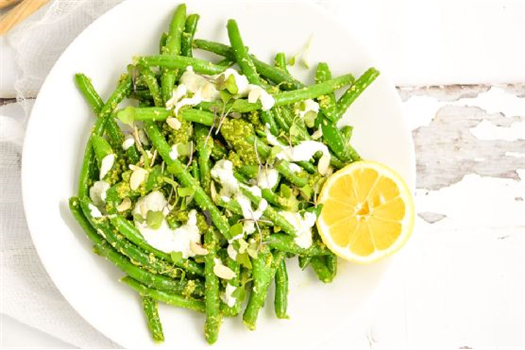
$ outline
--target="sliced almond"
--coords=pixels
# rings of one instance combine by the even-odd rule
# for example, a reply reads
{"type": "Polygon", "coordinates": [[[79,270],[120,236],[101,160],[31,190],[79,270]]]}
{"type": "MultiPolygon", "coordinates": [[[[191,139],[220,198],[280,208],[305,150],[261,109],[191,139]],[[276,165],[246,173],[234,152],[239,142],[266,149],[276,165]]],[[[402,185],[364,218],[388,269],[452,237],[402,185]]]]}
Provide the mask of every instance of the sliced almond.
{"type": "Polygon", "coordinates": [[[224,265],[219,261],[221,260],[216,259],[213,270],[214,274],[220,278],[227,280],[233,279],[236,276],[233,270],[224,265]]]}
{"type": "Polygon", "coordinates": [[[190,242],[190,247],[191,251],[197,255],[204,255],[208,254],[208,250],[204,248],[198,243],[194,242],[190,242]]]}
{"type": "Polygon", "coordinates": [[[116,208],[118,212],[122,212],[127,210],[131,208],[131,206],[132,202],[131,202],[130,198],[126,197],[116,208]]]}
{"type": "Polygon", "coordinates": [[[330,165],[330,157],[325,155],[324,155],[319,159],[318,168],[318,172],[323,176],[327,174],[328,169],[330,165]]]}
{"type": "Polygon", "coordinates": [[[171,128],[175,130],[179,130],[181,127],[181,122],[177,119],[173,117],[168,117],[166,120],[166,122],[171,128]]]}
{"type": "Polygon", "coordinates": [[[130,178],[130,187],[133,191],[137,190],[140,186],[145,180],[148,174],[148,173],[145,169],[138,167],[134,169],[132,174],[130,178]]]}

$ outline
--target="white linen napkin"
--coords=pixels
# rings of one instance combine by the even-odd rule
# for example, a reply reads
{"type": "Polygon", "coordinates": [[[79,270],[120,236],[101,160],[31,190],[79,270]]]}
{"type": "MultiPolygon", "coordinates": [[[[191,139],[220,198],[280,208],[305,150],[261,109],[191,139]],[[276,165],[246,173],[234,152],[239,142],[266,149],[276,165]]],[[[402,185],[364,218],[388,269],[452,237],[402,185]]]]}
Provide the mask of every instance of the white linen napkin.
{"type": "Polygon", "coordinates": [[[12,117],[0,116],[0,285],[0,312],[75,346],[83,348],[114,348],[119,347],[89,325],[69,304],[56,288],[43,267],[33,245],[26,223],[23,209],[20,179],[21,153],[26,120],[30,112],[35,97],[48,73],[60,55],[75,37],[95,19],[123,0],[94,1],[90,0],[55,0],[14,29],[6,38],[15,52],[20,73],[15,84],[18,100],[25,110],[25,116],[18,119],[12,117]]]}

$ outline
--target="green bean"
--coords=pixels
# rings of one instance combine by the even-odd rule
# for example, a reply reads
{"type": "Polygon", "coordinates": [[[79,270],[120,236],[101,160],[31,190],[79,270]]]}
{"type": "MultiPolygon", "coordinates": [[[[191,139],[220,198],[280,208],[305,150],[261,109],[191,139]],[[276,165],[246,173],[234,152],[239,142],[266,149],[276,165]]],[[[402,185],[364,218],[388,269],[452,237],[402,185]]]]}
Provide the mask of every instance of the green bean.
{"type": "Polygon", "coordinates": [[[193,40],[196,30],[197,26],[200,16],[197,14],[191,14],[186,19],[184,32],[182,33],[181,54],[182,56],[191,57],[193,56],[192,52],[193,40]]]}
{"type": "Polygon", "coordinates": [[[352,136],[353,131],[353,127],[348,125],[341,127],[340,129],[341,133],[342,133],[346,143],[349,144],[352,136]]]}
{"type": "Polygon", "coordinates": [[[103,235],[107,242],[112,245],[113,248],[123,255],[129,258],[132,263],[141,267],[153,273],[165,275],[174,278],[180,278],[183,270],[172,265],[161,259],[157,259],[149,255],[120,235],[112,228],[106,220],[94,220],[90,215],[90,210],[88,206],[88,201],[83,200],[81,205],[86,217],[94,228],[103,235]]]}
{"type": "Polygon", "coordinates": [[[157,301],[165,303],[170,305],[188,309],[204,313],[205,309],[204,302],[196,299],[186,297],[182,295],[175,292],[169,292],[153,289],[146,284],[143,284],[142,281],[136,279],[132,276],[121,278],[121,281],[125,283],[133,289],[137,291],[140,295],[149,297],[157,301]]]}
{"type": "Polygon", "coordinates": [[[232,237],[228,223],[225,218],[197,182],[188,172],[178,159],[172,159],[170,156],[171,149],[163,137],[155,123],[150,121],[145,121],[145,129],[149,138],[168,167],[168,171],[177,177],[180,182],[183,186],[193,188],[195,192],[194,194],[194,198],[199,207],[204,211],[208,211],[214,224],[223,236],[227,239],[231,239],[232,237]]]}
{"type": "Polygon", "coordinates": [[[243,315],[243,323],[251,330],[255,330],[259,311],[263,305],[267,295],[268,288],[275,275],[277,268],[284,257],[284,253],[278,252],[274,255],[268,251],[260,251],[256,259],[252,259],[252,266],[253,284],[251,293],[243,315]]]}
{"type": "Polygon", "coordinates": [[[79,198],[75,197],[71,197],[69,200],[69,206],[70,210],[74,217],[77,222],[85,232],[89,239],[95,244],[104,243],[103,239],[92,226],[91,224],[85,216],[82,210],[81,205],[79,198]]]}
{"type": "Polygon", "coordinates": [[[275,62],[275,67],[276,67],[288,73],[286,59],[285,53],[281,52],[280,52],[276,54],[274,62],[275,62]]]}
{"type": "Polygon", "coordinates": [[[207,194],[210,194],[211,173],[210,172],[210,158],[212,151],[213,143],[212,145],[212,140],[208,140],[209,129],[201,125],[197,124],[195,127],[195,137],[197,145],[198,158],[198,162],[200,170],[200,181],[201,185],[207,194]]]}
{"type": "Polygon", "coordinates": [[[370,68],[361,75],[350,88],[346,90],[337,102],[337,112],[333,120],[338,120],[345,114],[347,110],[351,105],[363,92],[368,86],[372,84],[375,79],[379,76],[380,72],[376,69],[372,67],[370,68]]]}
{"type": "Polygon", "coordinates": [[[299,267],[303,270],[310,264],[312,257],[313,256],[300,256],[298,257],[299,267]]]}
{"type": "MultiPolygon", "coordinates": [[[[237,288],[245,288],[240,283],[240,277],[241,269],[239,263],[232,259],[225,253],[225,257],[227,260],[227,264],[230,269],[235,273],[235,277],[228,281],[228,285],[229,284],[237,288]]],[[[239,297],[237,297],[233,306],[231,307],[225,304],[222,304],[222,311],[225,316],[229,317],[233,317],[239,314],[242,308],[242,302],[243,300],[239,297]]]]}
{"type": "Polygon", "coordinates": [[[329,255],[325,256],[318,256],[312,257],[310,264],[311,265],[319,280],[324,283],[328,283],[332,282],[334,275],[328,268],[327,263],[327,258],[329,255]]]}
{"type": "Polygon", "coordinates": [[[146,83],[150,92],[151,96],[153,99],[155,106],[160,107],[164,105],[162,94],[156,77],[154,72],[152,71],[150,67],[138,66],[139,71],[142,77],[146,83]]]}
{"type": "Polygon", "coordinates": [[[335,254],[331,254],[326,256],[326,264],[331,274],[331,279],[333,280],[337,274],[338,260],[337,256],[335,254]]]}
{"type": "Polygon", "coordinates": [[[236,21],[232,19],[229,19],[227,24],[227,28],[231,46],[235,59],[237,63],[240,67],[242,72],[246,77],[251,84],[260,85],[260,81],[255,67],[249,54],[247,49],[244,44],[236,21]]]}
{"type": "Polygon", "coordinates": [[[317,167],[313,164],[307,161],[299,161],[294,163],[300,166],[306,171],[311,174],[317,174],[317,167]]]}
{"type": "Polygon", "coordinates": [[[234,65],[235,63],[235,61],[231,59],[227,58],[225,58],[223,59],[217,63],[215,64],[219,66],[223,66],[227,68],[228,68],[234,65]]]}
{"type": "Polygon", "coordinates": [[[269,126],[269,128],[270,132],[274,135],[278,135],[279,131],[279,128],[277,123],[276,122],[276,114],[275,109],[272,109],[268,111],[261,111],[260,116],[261,121],[265,126],[269,126]]]}
{"type": "MultiPolygon", "coordinates": [[[[108,100],[100,110],[98,117],[92,130],[90,135],[103,136],[107,122],[110,118],[111,113],[124,98],[126,96],[130,94],[132,83],[129,75],[123,75],[117,87],[108,100]]],[[[90,177],[95,161],[91,138],[90,137],[84,153],[79,179],[79,197],[82,198],[87,196],[89,191],[89,185],[90,177]]]]}
{"type": "Polygon", "coordinates": [[[149,287],[168,292],[181,293],[184,295],[194,295],[199,296],[203,295],[204,288],[201,282],[197,280],[174,280],[164,276],[151,273],[132,264],[130,260],[121,255],[108,244],[105,242],[96,245],[94,249],[97,254],[102,256],[109,260],[126,274],[149,287]]]}
{"type": "MultiPolygon", "coordinates": [[[[335,94],[332,92],[325,95],[320,96],[317,98],[319,106],[323,113],[326,118],[335,123],[336,121],[336,115],[337,111],[336,100],[335,94]]],[[[332,75],[330,70],[327,64],[323,62],[318,64],[315,77],[315,82],[318,84],[332,79],[332,75]]]]}
{"type": "MultiPolygon", "coordinates": [[[[290,90],[294,90],[304,87],[302,83],[295,79],[285,72],[273,66],[259,60],[253,56],[251,56],[253,62],[259,74],[276,84],[280,84],[283,89],[290,90]]],[[[194,39],[194,47],[200,49],[211,52],[229,59],[235,59],[232,49],[228,46],[223,44],[200,39],[194,39]]]]}
{"type": "MultiPolygon", "coordinates": [[[[174,14],[171,22],[165,46],[161,49],[162,55],[156,57],[178,57],[181,52],[181,47],[182,35],[186,19],[186,5],[184,4],[179,5],[174,14]]],[[[168,101],[171,97],[176,75],[176,71],[172,70],[183,67],[161,67],[166,69],[162,73],[161,82],[162,94],[164,101],[168,101]]]]}
{"type": "MultiPolygon", "coordinates": [[[[197,73],[211,75],[222,73],[226,68],[223,66],[216,65],[210,62],[192,57],[176,56],[155,55],[151,56],[135,57],[135,63],[147,66],[156,66],[167,69],[185,69],[189,66],[192,66],[194,71],[197,73]]],[[[173,87],[172,85],[169,94],[165,97],[171,98],[171,90],[173,87]]],[[[163,92],[165,93],[163,87],[163,92]]]]}
{"type": "Polygon", "coordinates": [[[217,341],[222,317],[220,310],[219,285],[219,281],[214,272],[215,260],[217,256],[218,241],[213,229],[209,229],[204,235],[204,243],[208,253],[204,256],[205,264],[205,306],[206,310],[205,335],[206,339],[209,344],[213,344],[217,341]]]}
{"type": "MultiPolygon", "coordinates": [[[[85,75],[80,73],[75,75],[75,79],[77,86],[95,114],[98,115],[104,105],[103,101],[96,91],[91,83],[91,80],[85,75]]],[[[116,122],[113,118],[108,118],[106,127],[113,149],[120,149],[121,146],[124,139],[123,133],[116,122]]],[[[126,151],[129,162],[134,163],[139,162],[139,153],[134,145],[126,151]]]]}
{"type": "Polygon", "coordinates": [[[276,270],[275,277],[275,290],[274,307],[276,316],[281,319],[285,319],[289,318],[287,314],[288,288],[288,278],[285,259],[283,259],[276,270]]]}
{"type": "MultiPolygon", "coordinates": [[[[276,212],[269,204],[265,210],[264,209],[263,215],[274,223],[274,225],[279,227],[286,233],[290,235],[295,236],[296,235],[296,231],[295,227],[288,222],[284,217],[277,212],[276,212]]],[[[250,192],[247,188],[241,187],[241,191],[243,195],[247,197],[255,206],[259,206],[259,204],[262,199],[250,192]]]]}
{"type": "Polygon", "coordinates": [[[162,51],[165,45],[166,45],[168,34],[165,32],[164,31],[161,35],[159,42],[159,53],[162,54],[162,51]]]}
{"type": "Polygon", "coordinates": [[[331,252],[323,243],[319,242],[314,242],[311,247],[306,249],[299,246],[294,242],[294,238],[292,235],[276,233],[271,235],[267,238],[265,242],[269,247],[288,253],[305,256],[312,256],[329,255],[331,252]]]}
{"type": "Polygon", "coordinates": [[[158,312],[157,303],[152,297],[146,296],[141,295],[141,297],[143,308],[146,318],[147,324],[153,339],[156,343],[160,343],[164,342],[164,336],[160,319],[158,312]]]}
{"type": "MultiPolygon", "coordinates": [[[[344,162],[353,161],[354,154],[349,143],[336,125],[336,115],[337,109],[335,101],[335,95],[332,93],[319,97],[320,111],[317,118],[319,118],[323,134],[323,138],[328,146],[337,157],[344,162]]],[[[316,74],[316,82],[321,83],[331,79],[331,73],[327,64],[319,63],[316,74]]]]}
{"type": "MultiPolygon", "coordinates": [[[[165,121],[168,117],[172,116],[172,112],[168,109],[161,107],[135,107],[129,106],[120,110],[116,114],[117,118],[123,122],[130,121],[165,121]]],[[[178,112],[182,119],[208,126],[213,126],[215,118],[214,114],[209,112],[191,108],[183,108],[178,112]]]]}
{"type": "Polygon", "coordinates": [[[134,225],[120,215],[116,214],[110,218],[111,223],[118,231],[121,235],[147,253],[151,253],[156,257],[175,264],[176,266],[185,270],[190,273],[200,276],[204,276],[204,272],[202,266],[191,260],[185,259],[174,260],[169,254],[156,249],[149,245],[134,225]]]}
{"type": "Polygon", "coordinates": [[[93,135],[92,138],[92,143],[96,159],[97,159],[100,168],[102,162],[105,157],[114,153],[109,143],[102,137],[97,135],[93,135]]]}
{"type": "Polygon", "coordinates": [[[287,91],[275,94],[273,96],[275,100],[275,106],[287,105],[302,101],[309,99],[313,99],[323,95],[331,93],[341,88],[354,82],[354,78],[351,74],[347,74],[318,84],[292,91],[287,91]]]}

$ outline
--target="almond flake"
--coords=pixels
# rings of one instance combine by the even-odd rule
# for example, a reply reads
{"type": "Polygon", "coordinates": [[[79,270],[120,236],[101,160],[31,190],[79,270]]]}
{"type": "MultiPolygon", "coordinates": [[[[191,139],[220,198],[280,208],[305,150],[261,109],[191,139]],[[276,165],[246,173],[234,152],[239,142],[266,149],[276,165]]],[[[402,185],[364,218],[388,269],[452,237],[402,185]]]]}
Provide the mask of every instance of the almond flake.
{"type": "Polygon", "coordinates": [[[213,269],[214,274],[220,278],[227,280],[233,279],[236,276],[234,272],[228,267],[222,264],[219,259],[216,259],[215,262],[213,269]]]}
{"type": "Polygon", "coordinates": [[[208,250],[204,248],[198,243],[194,242],[190,242],[190,247],[191,251],[197,255],[204,255],[208,254],[208,250]]]}
{"type": "Polygon", "coordinates": [[[126,211],[127,210],[131,208],[131,206],[132,202],[131,202],[130,198],[126,197],[117,207],[117,211],[120,212],[126,211]]]}
{"type": "Polygon", "coordinates": [[[330,157],[325,155],[324,155],[319,159],[318,168],[318,172],[323,176],[327,174],[328,169],[330,165],[330,157]]]}
{"type": "Polygon", "coordinates": [[[137,190],[140,186],[145,180],[148,174],[148,173],[145,169],[138,167],[134,169],[132,174],[130,178],[130,187],[133,191],[137,190]]]}
{"type": "Polygon", "coordinates": [[[179,130],[181,127],[181,122],[177,119],[173,117],[168,117],[166,120],[166,122],[171,128],[175,130],[179,130]]]}

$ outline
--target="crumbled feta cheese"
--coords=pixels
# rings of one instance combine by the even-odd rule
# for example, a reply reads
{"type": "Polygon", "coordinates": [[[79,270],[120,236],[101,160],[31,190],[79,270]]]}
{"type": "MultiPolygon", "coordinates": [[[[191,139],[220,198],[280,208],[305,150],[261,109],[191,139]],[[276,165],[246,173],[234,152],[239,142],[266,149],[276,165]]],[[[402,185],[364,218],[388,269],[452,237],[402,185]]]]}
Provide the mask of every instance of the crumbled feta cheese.
{"type": "Polygon", "coordinates": [[[166,108],[173,108],[182,97],[186,95],[188,90],[187,89],[186,85],[182,84],[180,84],[174,89],[173,90],[171,98],[167,101],[166,102],[166,108]]]}
{"type": "Polygon", "coordinates": [[[301,167],[298,165],[294,163],[290,163],[289,167],[293,174],[294,173],[299,172],[301,171],[301,167]]]}
{"type": "Polygon", "coordinates": [[[125,139],[122,144],[122,148],[123,150],[127,150],[135,144],[135,140],[133,136],[131,135],[127,135],[125,139]]]}
{"type": "Polygon", "coordinates": [[[257,184],[261,189],[268,188],[274,188],[277,183],[279,178],[279,174],[277,170],[273,169],[269,169],[263,168],[259,173],[257,179],[257,184]]]}
{"type": "Polygon", "coordinates": [[[212,178],[216,181],[221,184],[220,195],[230,197],[239,191],[239,183],[235,177],[233,171],[233,165],[231,161],[227,160],[219,160],[210,171],[212,178]]]}
{"type": "Polygon", "coordinates": [[[234,306],[236,302],[236,298],[231,295],[235,292],[237,288],[229,283],[226,285],[225,291],[222,295],[221,293],[221,299],[224,303],[230,307],[234,306]]]}
{"type": "Polygon", "coordinates": [[[178,158],[179,154],[178,150],[177,145],[172,145],[171,150],[169,154],[169,155],[172,160],[176,160],[178,158]]]}
{"type": "Polygon", "coordinates": [[[101,218],[103,216],[100,210],[94,205],[90,203],[89,202],[88,207],[90,210],[90,215],[94,218],[101,218]]]}
{"type": "Polygon", "coordinates": [[[304,119],[305,115],[311,112],[315,113],[317,115],[319,111],[319,104],[313,100],[312,99],[308,99],[301,102],[301,108],[296,109],[298,112],[300,117],[304,119]]]}
{"type": "Polygon", "coordinates": [[[222,73],[217,76],[223,75],[224,76],[224,80],[226,80],[231,76],[233,75],[238,90],[237,94],[244,96],[248,95],[250,91],[249,83],[247,78],[243,75],[238,73],[235,69],[229,68],[222,73]]]}
{"type": "Polygon", "coordinates": [[[90,189],[89,192],[90,198],[95,206],[99,207],[103,207],[105,205],[106,197],[106,193],[110,186],[107,182],[100,180],[102,181],[96,181],[90,189]]]}
{"type": "Polygon", "coordinates": [[[162,192],[158,191],[153,191],[148,194],[138,199],[133,210],[132,214],[135,216],[140,216],[144,219],[146,219],[148,211],[158,211],[162,212],[168,203],[165,197],[162,192]]]}
{"type": "Polygon", "coordinates": [[[296,231],[296,236],[294,239],[295,243],[302,248],[306,249],[310,247],[313,243],[312,234],[312,228],[315,224],[317,218],[315,213],[305,212],[303,218],[299,212],[281,211],[279,214],[283,216],[287,221],[295,227],[296,231]]]}
{"type": "Polygon", "coordinates": [[[297,145],[293,147],[285,147],[282,151],[278,153],[276,157],[279,159],[284,159],[290,161],[307,161],[311,159],[316,152],[321,152],[328,157],[330,156],[327,146],[320,142],[307,140],[309,141],[302,141],[297,145]]]}
{"type": "MultiPolygon", "coordinates": [[[[170,228],[165,219],[162,220],[161,226],[157,229],[152,229],[144,222],[135,221],[135,226],[137,227],[148,244],[157,249],[167,253],[178,252],[182,253],[182,257],[185,258],[191,257],[196,255],[192,248],[196,244],[200,244],[201,236],[197,226],[196,213],[195,209],[189,212],[189,217],[187,223],[173,230],[170,228]]],[[[154,200],[154,209],[158,209],[160,204],[161,203],[154,200]]],[[[134,211],[134,213],[137,207],[136,204],[134,211]]]]}
{"type": "Polygon", "coordinates": [[[260,86],[250,84],[249,86],[248,101],[250,103],[256,103],[259,99],[261,102],[262,106],[262,110],[266,111],[270,109],[274,106],[275,102],[274,98],[260,86]]]}
{"type": "Polygon", "coordinates": [[[115,161],[115,155],[111,153],[111,154],[106,155],[102,160],[100,170],[100,180],[103,180],[113,166],[115,161]]]}

